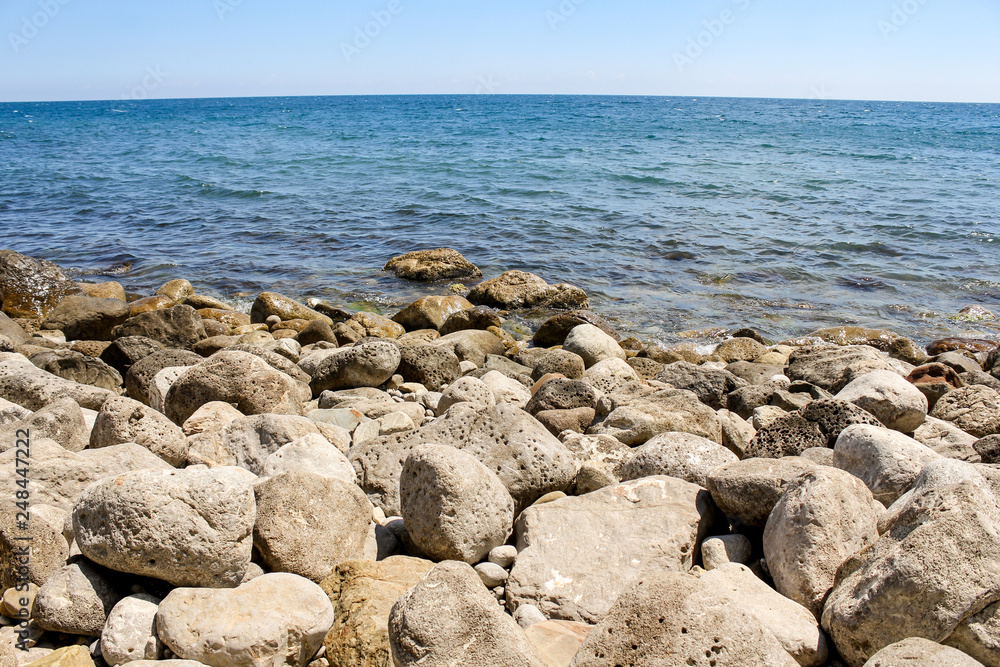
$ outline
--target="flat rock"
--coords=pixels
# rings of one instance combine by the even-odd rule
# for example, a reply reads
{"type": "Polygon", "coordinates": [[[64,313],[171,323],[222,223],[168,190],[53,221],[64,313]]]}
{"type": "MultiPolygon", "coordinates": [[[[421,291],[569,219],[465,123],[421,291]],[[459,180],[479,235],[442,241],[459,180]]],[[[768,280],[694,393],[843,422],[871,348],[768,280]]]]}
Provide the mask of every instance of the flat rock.
{"type": "Polygon", "coordinates": [[[724,370],[695,365],[684,361],[680,361],[668,365],[656,376],[656,380],[669,384],[675,388],[693,392],[702,402],[716,410],[727,406],[727,394],[747,386],[747,382],[724,370]]]}
{"type": "Polygon", "coordinates": [[[874,498],[888,507],[909,489],[925,465],[940,457],[937,453],[902,433],[879,427],[855,424],[841,433],[834,450],[834,465],[861,479],[873,493],[874,498]]]}
{"type": "Polygon", "coordinates": [[[33,354],[29,358],[34,365],[43,370],[64,379],[109,390],[118,393],[123,384],[122,376],[113,368],[99,359],[71,349],[44,350],[33,354]]]}
{"type": "Polygon", "coordinates": [[[955,649],[918,637],[912,637],[892,644],[879,651],[864,663],[864,667],[982,667],[982,663],[955,649]]]}
{"type": "Polygon", "coordinates": [[[589,301],[585,292],[580,288],[567,284],[550,285],[537,275],[521,271],[509,271],[497,277],[478,284],[470,292],[467,299],[474,304],[509,310],[542,307],[571,310],[589,308],[589,301]]]}
{"type": "Polygon", "coordinates": [[[644,568],[653,567],[674,571],[686,571],[691,568],[698,544],[713,521],[714,509],[707,491],[695,485],[675,478],[660,476],[632,481],[577,497],[569,497],[528,508],[518,518],[516,526],[519,554],[507,585],[508,604],[514,608],[522,604],[534,604],[549,618],[593,622],[603,617],[620,594],[638,579],[644,568]]]}
{"type": "Polygon", "coordinates": [[[271,573],[260,576],[231,590],[213,590],[197,588],[175,588],[160,604],[156,617],[157,630],[161,639],[177,656],[217,667],[281,667],[287,665],[306,667],[319,649],[334,620],[333,608],[328,597],[318,585],[304,578],[289,573],[271,573]]]}
{"type": "Polygon", "coordinates": [[[847,368],[855,364],[867,362],[884,362],[885,358],[875,348],[864,345],[834,346],[829,345],[799,347],[790,355],[786,374],[792,381],[805,381],[827,390],[832,390],[839,381],[847,368]]]}
{"type": "Polygon", "coordinates": [[[737,456],[721,445],[702,437],[687,433],[665,433],[656,436],[635,450],[615,471],[618,477],[623,481],[658,475],[665,475],[677,478],[705,487],[709,472],[718,466],[739,461],[737,456]]]}
{"type": "Polygon", "coordinates": [[[390,259],[382,270],[393,272],[397,277],[408,280],[428,282],[441,280],[478,278],[482,276],[480,269],[466,259],[462,254],[455,250],[446,248],[413,251],[390,259]]]}
{"type": "Polygon", "coordinates": [[[701,402],[693,392],[675,389],[663,389],[647,394],[615,394],[604,397],[598,407],[596,423],[588,430],[589,434],[609,435],[630,446],[641,445],[656,435],[667,432],[688,432],[721,443],[721,425],[714,410],[701,402]]]}
{"type": "Polygon", "coordinates": [[[240,583],[249,565],[255,516],[255,507],[250,475],[239,469],[221,468],[210,470],[139,470],[104,479],[86,489],[77,500],[73,513],[74,534],[81,552],[95,562],[119,571],[158,578],[178,586],[232,587],[240,583]]]}
{"type": "Polygon", "coordinates": [[[177,305],[170,308],[141,313],[132,317],[112,330],[112,339],[130,336],[142,336],[156,341],[169,348],[190,349],[193,345],[207,336],[201,317],[196,310],[186,305],[177,305]]]}
{"type": "Polygon", "coordinates": [[[798,457],[787,457],[780,459],[749,459],[721,466],[710,472],[707,479],[707,487],[719,509],[727,516],[751,528],[764,528],[773,509],[783,495],[788,484],[817,467],[814,463],[798,457]]]}
{"type": "Polygon", "coordinates": [[[911,433],[923,423],[928,411],[928,402],[926,397],[913,385],[897,374],[890,371],[874,371],[852,381],[837,394],[837,398],[857,405],[875,416],[888,428],[904,433],[911,433]]]}
{"type": "Polygon", "coordinates": [[[146,448],[176,468],[187,461],[187,444],[183,431],[162,414],[134,400],[124,397],[116,397],[106,402],[98,413],[96,421],[90,436],[90,448],[96,449],[131,442],[146,448]]]}

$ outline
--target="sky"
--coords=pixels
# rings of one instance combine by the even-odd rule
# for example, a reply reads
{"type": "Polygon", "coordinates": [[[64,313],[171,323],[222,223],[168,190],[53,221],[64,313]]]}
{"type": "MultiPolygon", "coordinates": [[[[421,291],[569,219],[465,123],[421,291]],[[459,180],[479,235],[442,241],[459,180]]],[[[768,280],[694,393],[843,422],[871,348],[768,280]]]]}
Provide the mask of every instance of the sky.
{"type": "Polygon", "coordinates": [[[809,98],[1000,103],[1000,1],[991,0],[485,0],[3,0],[0,13],[0,101],[22,101],[357,94],[591,94],[809,98]]]}

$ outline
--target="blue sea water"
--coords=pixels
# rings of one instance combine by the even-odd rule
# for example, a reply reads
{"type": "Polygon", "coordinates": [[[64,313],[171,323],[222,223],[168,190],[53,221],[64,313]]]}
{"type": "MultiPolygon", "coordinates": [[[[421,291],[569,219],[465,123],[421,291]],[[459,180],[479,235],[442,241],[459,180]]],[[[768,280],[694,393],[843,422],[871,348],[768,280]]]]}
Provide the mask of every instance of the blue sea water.
{"type": "Polygon", "coordinates": [[[1000,305],[1000,105],[695,98],[547,96],[374,96],[0,104],[0,245],[59,263],[84,280],[117,279],[133,291],[148,291],[170,278],[187,277],[199,290],[246,306],[256,292],[267,289],[387,312],[424,293],[447,293],[448,285],[416,286],[379,272],[388,258],[410,250],[443,246],[457,248],[491,277],[516,268],[581,286],[591,294],[592,307],[642,339],[670,341],[700,330],[753,326],[776,339],[842,323],[886,327],[922,340],[957,334],[998,336],[998,328],[948,319],[967,304],[1000,305]]]}

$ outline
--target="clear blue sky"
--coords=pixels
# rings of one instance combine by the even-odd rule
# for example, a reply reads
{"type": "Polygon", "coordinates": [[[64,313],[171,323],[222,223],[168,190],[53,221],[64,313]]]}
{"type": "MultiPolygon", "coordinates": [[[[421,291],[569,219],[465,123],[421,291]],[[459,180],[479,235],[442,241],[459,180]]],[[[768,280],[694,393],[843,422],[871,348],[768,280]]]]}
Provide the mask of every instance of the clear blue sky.
{"type": "Polygon", "coordinates": [[[783,97],[1000,102],[1000,1],[988,0],[606,0],[5,0],[0,10],[0,101],[236,96],[445,93],[541,93],[783,97]]]}

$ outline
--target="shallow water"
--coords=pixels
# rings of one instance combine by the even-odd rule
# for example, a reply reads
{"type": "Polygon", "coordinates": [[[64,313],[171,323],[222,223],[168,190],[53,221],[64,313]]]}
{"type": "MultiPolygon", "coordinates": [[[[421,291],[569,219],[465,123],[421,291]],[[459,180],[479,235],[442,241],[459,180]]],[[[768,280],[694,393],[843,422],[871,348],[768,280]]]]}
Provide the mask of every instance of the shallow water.
{"type": "Polygon", "coordinates": [[[617,319],[619,327],[646,339],[673,340],[686,331],[750,325],[777,339],[844,322],[890,328],[923,341],[944,335],[1000,333],[986,324],[968,324],[948,319],[966,304],[1000,305],[1000,106],[792,100],[529,96],[415,96],[233,99],[0,104],[0,224],[3,246],[56,262],[90,281],[108,273],[134,291],[149,291],[170,278],[187,277],[200,291],[245,305],[263,288],[386,311],[427,292],[446,293],[447,286],[414,286],[379,272],[391,256],[423,247],[454,246],[491,277],[511,268],[533,271],[554,282],[569,281],[589,291],[594,309],[617,319]]]}

